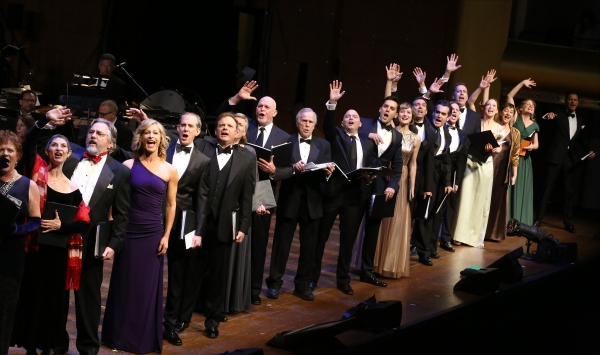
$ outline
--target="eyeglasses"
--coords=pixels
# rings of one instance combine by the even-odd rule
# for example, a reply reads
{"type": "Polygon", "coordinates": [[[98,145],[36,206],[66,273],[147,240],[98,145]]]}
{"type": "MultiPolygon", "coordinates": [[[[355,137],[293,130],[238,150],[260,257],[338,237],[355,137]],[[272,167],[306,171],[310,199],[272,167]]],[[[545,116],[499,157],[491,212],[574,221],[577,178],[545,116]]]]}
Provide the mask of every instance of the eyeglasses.
{"type": "Polygon", "coordinates": [[[100,138],[107,136],[107,134],[96,130],[89,130],[88,132],[88,136],[93,136],[95,133],[98,137],[102,137],[100,138]]]}
{"type": "Polygon", "coordinates": [[[115,113],[113,112],[108,112],[106,113],[98,112],[98,116],[100,117],[104,117],[110,114],[115,113]]]}
{"type": "Polygon", "coordinates": [[[20,99],[23,101],[30,103],[34,103],[37,101],[34,99],[20,99]]]}

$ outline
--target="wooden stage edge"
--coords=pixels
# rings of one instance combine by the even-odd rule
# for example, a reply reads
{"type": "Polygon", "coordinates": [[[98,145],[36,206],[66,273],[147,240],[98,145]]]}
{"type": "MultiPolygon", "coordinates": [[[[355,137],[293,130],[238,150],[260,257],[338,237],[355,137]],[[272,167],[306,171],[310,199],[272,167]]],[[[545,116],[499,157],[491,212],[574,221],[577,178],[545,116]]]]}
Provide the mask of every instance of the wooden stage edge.
{"type": "MultiPolygon", "coordinates": [[[[295,270],[297,264],[299,247],[296,234],[279,299],[271,300],[264,296],[265,287],[263,283],[262,306],[252,306],[252,311],[229,315],[229,321],[219,326],[220,336],[216,339],[208,339],[204,334],[204,316],[194,313],[190,327],[180,334],[183,346],[174,346],[164,341],[162,354],[215,354],[242,348],[262,348],[265,354],[290,354],[290,352],[266,346],[266,342],[279,332],[298,329],[311,325],[340,319],[344,311],[374,295],[379,300],[402,300],[403,312],[400,329],[418,328],[419,324],[445,315],[452,311],[478,304],[483,305],[488,298],[540,280],[574,266],[542,264],[520,258],[524,273],[523,282],[508,286],[493,295],[478,296],[459,291],[453,291],[453,287],[460,278],[460,271],[471,266],[486,266],[512,250],[525,245],[526,239],[521,237],[509,237],[501,243],[486,242],[484,249],[462,246],[457,246],[454,253],[440,249],[441,259],[433,259],[434,266],[425,266],[417,262],[416,257],[412,257],[410,277],[398,279],[383,279],[389,284],[385,289],[357,281],[359,269],[352,268],[352,286],[355,292],[353,296],[345,295],[335,288],[335,271],[339,236],[336,222],[327,245],[323,262],[323,271],[313,302],[304,301],[292,295],[295,270]]],[[[562,219],[552,214],[541,226],[561,242],[574,242],[578,244],[578,264],[597,257],[600,253],[600,242],[591,238],[600,231],[598,220],[576,219],[577,234],[570,234],[562,229],[562,219]]],[[[75,343],[76,332],[74,304],[70,305],[67,329],[71,338],[69,354],[77,354],[75,343]]],[[[102,294],[104,306],[109,285],[112,262],[106,262],[105,267],[102,294]]],[[[9,348],[9,354],[25,354],[25,349],[9,348]]],[[[101,347],[100,354],[124,353],[101,347]]],[[[265,278],[268,273],[270,258],[268,253],[265,268],[265,278]]],[[[165,270],[164,291],[166,297],[167,274],[165,270]]],[[[275,218],[272,219],[271,238],[273,233],[275,218]]],[[[272,250],[270,239],[268,251],[272,250]]]]}

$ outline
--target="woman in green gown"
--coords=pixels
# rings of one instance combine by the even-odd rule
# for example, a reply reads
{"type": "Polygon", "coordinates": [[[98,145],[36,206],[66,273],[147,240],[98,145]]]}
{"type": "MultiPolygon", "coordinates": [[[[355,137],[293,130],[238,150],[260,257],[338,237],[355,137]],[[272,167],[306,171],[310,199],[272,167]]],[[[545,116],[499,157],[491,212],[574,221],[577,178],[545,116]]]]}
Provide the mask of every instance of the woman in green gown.
{"type": "MultiPolygon", "coordinates": [[[[533,100],[527,99],[522,102],[517,111],[517,116],[513,127],[520,131],[522,140],[530,141],[522,145],[522,154],[520,158],[515,186],[509,189],[509,219],[514,218],[522,223],[530,225],[533,224],[533,174],[531,158],[530,154],[532,150],[538,149],[539,145],[538,140],[539,125],[535,121],[535,109],[536,105],[533,100]]],[[[507,96],[507,102],[514,104],[514,97],[519,90],[525,85],[528,89],[537,84],[530,78],[524,80],[515,86],[507,96]]]]}

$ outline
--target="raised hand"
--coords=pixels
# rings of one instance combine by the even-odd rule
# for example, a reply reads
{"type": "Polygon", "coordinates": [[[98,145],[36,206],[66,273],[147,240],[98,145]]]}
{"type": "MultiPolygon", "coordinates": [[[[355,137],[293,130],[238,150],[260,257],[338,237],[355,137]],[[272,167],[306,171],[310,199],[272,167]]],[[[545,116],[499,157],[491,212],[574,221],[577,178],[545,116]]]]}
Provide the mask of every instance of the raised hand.
{"type": "Polygon", "coordinates": [[[484,89],[488,88],[490,86],[490,82],[487,80],[487,76],[482,76],[481,82],[480,83],[479,88],[484,89]]]}
{"type": "Polygon", "coordinates": [[[70,109],[65,107],[61,107],[54,109],[50,110],[46,113],[46,117],[50,120],[52,125],[56,126],[60,126],[65,124],[65,123],[71,119],[71,114],[72,116],[70,109]]]}
{"type": "Polygon", "coordinates": [[[435,78],[429,89],[430,92],[433,93],[439,93],[444,91],[440,89],[441,87],[445,82],[441,79],[435,78]]]}
{"type": "Polygon", "coordinates": [[[453,54],[448,57],[447,55],[447,63],[446,70],[449,72],[451,72],[455,71],[461,67],[461,65],[457,65],[458,57],[459,59],[458,55],[454,54],[453,54]]]}
{"type": "Polygon", "coordinates": [[[253,81],[247,81],[242,87],[239,91],[237,95],[241,100],[252,100],[256,101],[257,100],[255,97],[251,96],[252,92],[256,90],[259,85],[255,82],[257,81],[251,80],[253,81]]]}
{"type": "Polygon", "coordinates": [[[336,104],[339,99],[344,95],[345,91],[341,91],[342,87],[342,82],[335,80],[329,85],[330,87],[330,91],[329,102],[332,104],[336,104]]]}
{"type": "Polygon", "coordinates": [[[422,71],[423,70],[419,67],[415,67],[413,71],[413,75],[414,75],[417,82],[421,85],[421,84],[424,85],[426,76],[426,72],[422,71]]]}
{"type": "Polygon", "coordinates": [[[527,88],[531,88],[532,86],[536,86],[536,85],[535,81],[530,78],[529,78],[522,81],[523,85],[527,87],[527,88]]]}
{"type": "Polygon", "coordinates": [[[126,118],[130,120],[132,119],[140,123],[145,120],[148,119],[147,115],[142,110],[135,108],[130,108],[126,110],[126,118]]]}
{"type": "Polygon", "coordinates": [[[403,73],[399,71],[401,70],[399,65],[395,63],[391,63],[389,67],[386,66],[387,78],[387,80],[395,82],[399,81],[403,73]]]}
{"type": "Polygon", "coordinates": [[[496,80],[497,80],[497,77],[495,77],[496,73],[496,70],[494,69],[492,69],[488,71],[486,75],[486,81],[490,84],[496,80]]]}

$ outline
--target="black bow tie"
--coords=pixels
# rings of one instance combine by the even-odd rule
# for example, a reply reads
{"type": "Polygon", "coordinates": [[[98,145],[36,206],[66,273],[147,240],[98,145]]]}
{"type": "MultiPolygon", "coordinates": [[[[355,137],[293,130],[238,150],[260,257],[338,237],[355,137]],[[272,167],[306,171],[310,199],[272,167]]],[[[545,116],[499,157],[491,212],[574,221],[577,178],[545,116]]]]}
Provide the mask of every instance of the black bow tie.
{"type": "Polygon", "coordinates": [[[183,151],[188,154],[192,152],[191,151],[192,147],[190,147],[182,146],[181,144],[177,143],[176,146],[176,152],[178,153],[182,151],[183,151]]]}
{"type": "Polygon", "coordinates": [[[572,113],[567,115],[569,116],[567,117],[571,118],[575,118],[575,113],[572,113]]]}
{"type": "Polygon", "coordinates": [[[300,138],[300,143],[306,143],[310,145],[311,144],[311,140],[313,139],[306,139],[300,138]]]}
{"type": "Polygon", "coordinates": [[[462,108],[460,108],[460,112],[463,113],[465,113],[463,112],[467,109],[464,107],[462,108]]]}
{"type": "Polygon", "coordinates": [[[380,119],[379,123],[380,122],[382,129],[386,129],[386,130],[391,132],[393,128],[391,124],[388,125],[384,124],[380,119]]]}
{"type": "Polygon", "coordinates": [[[458,129],[457,128],[456,126],[449,126],[449,129],[454,130],[458,129]]]}
{"type": "Polygon", "coordinates": [[[217,145],[218,153],[219,154],[231,154],[232,152],[232,146],[229,146],[225,148],[221,147],[223,146],[217,145]]]}
{"type": "Polygon", "coordinates": [[[424,123],[425,122],[415,122],[414,124],[419,127],[423,127],[424,123]]]}

